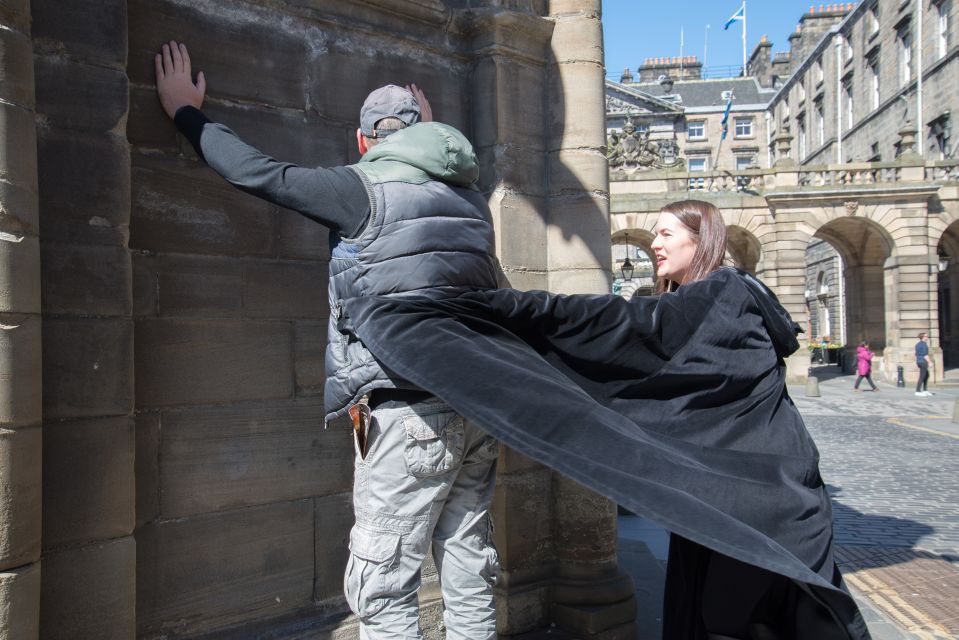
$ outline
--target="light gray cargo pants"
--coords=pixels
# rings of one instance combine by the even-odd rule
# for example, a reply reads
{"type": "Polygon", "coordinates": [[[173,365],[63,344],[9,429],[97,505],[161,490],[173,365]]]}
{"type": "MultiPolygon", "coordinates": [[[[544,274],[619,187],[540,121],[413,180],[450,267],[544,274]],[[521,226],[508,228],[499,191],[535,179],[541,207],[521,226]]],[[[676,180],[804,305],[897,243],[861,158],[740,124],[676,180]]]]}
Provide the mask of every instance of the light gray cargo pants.
{"type": "Polygon", "coordinates": [[[373,410],[364,457],[356,445],[354,491],[353,497],[356,522],[350,537],[350,554],[345,577],[345,591],[348,603],[361,622],[361,640],[419,640],[417,589],[420,585],[420,569],[430,545],[439,574],[445,607],[444,618],[448,640],[493,640],[495,636],[495,610],[492,589],[498,565],[488,513],[494,486],[497,442],[451,410],[449,406],[435,398],[421,402],[373,410]]]}

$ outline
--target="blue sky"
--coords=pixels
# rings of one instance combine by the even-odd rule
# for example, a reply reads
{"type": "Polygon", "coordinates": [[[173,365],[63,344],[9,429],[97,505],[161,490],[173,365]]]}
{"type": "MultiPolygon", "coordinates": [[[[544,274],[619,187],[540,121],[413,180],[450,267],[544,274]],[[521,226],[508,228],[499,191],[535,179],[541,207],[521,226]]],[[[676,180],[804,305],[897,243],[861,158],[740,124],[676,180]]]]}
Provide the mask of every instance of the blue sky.
{"type": "MultiPolygon", "coordinates": [[[[678,0],[657,2],[646,0],[603,0],[603,17],[607,77],[618,80],[624,67],[629,67],[633,74],[646,57],[680,56],[680,29],[684,31],[683,55],[694,55],[703,60],[706,25],[709,24],[706,66],[742,66],[742,28],[737,21],[727,31],[723,30],[724,22],[741,7],[741,0],[678,0]]],[[[810,0],[747,0],[747,57],[764,33],[774,44],[773,51],[788,51],[788,36],[795,28],[802,14],[809,10],[810,0]]]]}

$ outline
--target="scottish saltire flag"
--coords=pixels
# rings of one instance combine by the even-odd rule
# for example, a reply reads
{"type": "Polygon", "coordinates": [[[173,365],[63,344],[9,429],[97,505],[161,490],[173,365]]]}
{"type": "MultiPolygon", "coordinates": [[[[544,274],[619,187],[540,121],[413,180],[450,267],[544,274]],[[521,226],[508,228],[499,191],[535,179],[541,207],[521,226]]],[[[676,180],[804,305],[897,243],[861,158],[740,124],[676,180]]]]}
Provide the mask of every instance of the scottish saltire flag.
{"type": "Polygon", "coordinates": [[[730,90],[723,117],[721,121],[722,129],[721,140],[725,140],[727,136],[728,130],[728,122],[733,96],[732,92],[730,90]]]}
{"type": "Polygon", "coordinates": [[[727,20],[724,26],[724,30],[728,30],[728,29],[734,22],[739,21],[743,21],[745,18],[745,0],[740,8],[727,20]]]}

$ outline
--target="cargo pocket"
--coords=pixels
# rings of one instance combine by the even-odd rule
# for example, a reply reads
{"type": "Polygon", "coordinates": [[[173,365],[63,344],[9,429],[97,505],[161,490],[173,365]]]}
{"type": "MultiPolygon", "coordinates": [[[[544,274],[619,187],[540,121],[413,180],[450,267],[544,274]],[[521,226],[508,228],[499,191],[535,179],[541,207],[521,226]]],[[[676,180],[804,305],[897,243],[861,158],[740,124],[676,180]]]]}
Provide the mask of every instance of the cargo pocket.
{"type": "Polygon", "coordinates": [[[346,598],[351,610],[361,618],[367,618],[380,612],[395,596],[398,586],[396,562],[401,536],[393,532],[367,529],[355,525],[350,534],[350,556],[345,574],[344,587],[346,598]]]}
{"type": "Polygon", "coordinates": [[[402,417],[406,433],[405,457],[409,473],[415,477],[426,477],[445,473],[459,466],[462,462],[465,435],[463,418],[454,412],[444,408],[444,410],[429,414],[412,413],[402,417]]]}

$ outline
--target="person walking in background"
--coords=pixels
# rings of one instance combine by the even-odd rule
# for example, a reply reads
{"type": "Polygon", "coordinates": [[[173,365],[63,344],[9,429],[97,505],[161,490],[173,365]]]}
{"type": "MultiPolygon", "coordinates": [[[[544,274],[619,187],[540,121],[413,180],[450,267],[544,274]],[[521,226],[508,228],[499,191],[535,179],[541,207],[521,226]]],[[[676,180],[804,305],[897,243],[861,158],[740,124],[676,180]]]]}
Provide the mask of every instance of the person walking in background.
{"type": "Polygon", "coordinates": [[[916,396],[931,396],[933,394],[927,390],[927,386],[929,375],[929,350],[927,342],[927,334],[923,332],[918,335],[919,340],[915,347],[915,352],[917,363],[919,370],[919,376],[915,393],[916,396]]]}
{"type": "Polygon", "coordinates": [[[871,378],[871,362],[874,355],[869,348],[869,343],[864,341],[857,347],[857,365],[858,377],[855,383],[854,390],[859,392],[859,386],[864,378],[868,381],[873,391],[878,391],[877,387],[871,378]]]}

